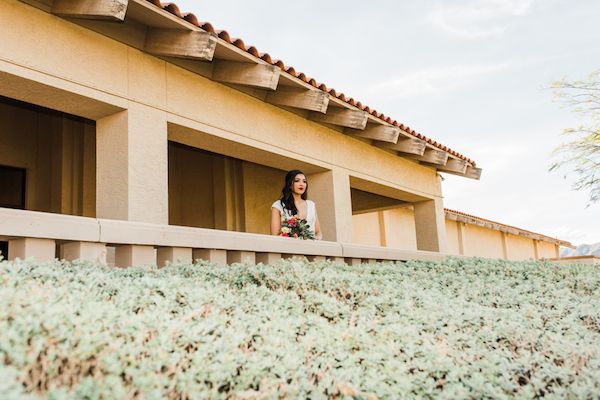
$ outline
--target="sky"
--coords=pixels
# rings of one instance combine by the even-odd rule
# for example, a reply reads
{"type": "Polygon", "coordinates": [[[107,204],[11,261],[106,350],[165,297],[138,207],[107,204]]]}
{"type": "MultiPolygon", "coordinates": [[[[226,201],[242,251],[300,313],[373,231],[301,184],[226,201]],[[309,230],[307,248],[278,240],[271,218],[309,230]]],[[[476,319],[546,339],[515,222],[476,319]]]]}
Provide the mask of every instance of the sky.
{"type": "Polygon", "coordinates": [[[192,12],[202,21],[209,21],[217,29],[222,29],[304,73],[374,108],[474,160],[483,171],[480,181],[444,174],[443,190],[445,207],[579,244],[600,242],[600,204],[588,204],[588,193],[571,190],[573,179],[561,172],[548,172],[553,149],[567,139],[561,135],[563,129],[585,122],[555,99],[549,84],[558,79],[581,79],[600,68],[600,2],[596,0],[449,0],[394,1],[308,0],[291,3],[264,0],[244,1],[219,1],[175,0],[182,11],[192,12]]]}

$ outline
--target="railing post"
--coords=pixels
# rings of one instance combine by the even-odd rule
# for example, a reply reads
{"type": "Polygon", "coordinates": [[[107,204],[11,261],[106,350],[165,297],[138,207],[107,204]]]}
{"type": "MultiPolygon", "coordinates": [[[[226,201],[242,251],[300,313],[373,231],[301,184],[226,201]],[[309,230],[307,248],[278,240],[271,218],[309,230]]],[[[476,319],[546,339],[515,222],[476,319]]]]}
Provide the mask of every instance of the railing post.
{"type": "Polygon", "coordinates": [[[281,260],[282,256],[281,254],[277,253],[256,253],[256,263],[261,263],[267,265],[271,265],[275,263],[280,260],[281,260]]]}
{"type": "Polygon", "coordinates": [[[55,241],[50,239],[30,238],[21,238],[19,239],[13,239],[9,240],[8,259],[11,260],[18,258],[25,260],[25,259],[32,258],[39,262],[47,262],[55,260],[56,246],[55,241]]]}
{"type": "Polygon", "coordinates": [[[106,264],[107,256],[107,251],[105,243],[81,242],[72,242],[70,243],[66,243],[61,246],[63,258],[68,261],[73,261],[77,260],[84,261],[97,262],[102,264],[106,264]]]}
{"type": "Polygon", "coordinates": [[[192,264],[192,248],[172,247],[159,247],[157,250],[157,266],[162,267],[167,266],[167,264],[179,262],[192,264]]]}
{"type": "Polygon", "coordinates": [[[115,265],[118,267],[125,267],[147,265],[156,265],[156,255],[153,246],[143,245],[122,245],[116,246],[115,253],[115,265]]]}
{"type": "Polygon", "coordinates": [[[193,249],[193,260],[203,260],[216,265],[222,266],[227,265],[227,251],[220,249],[193,249]]]}
{"type": "Polygon", "coordinates": [[[250,251],[243,251],[235,250],[233,251],[227,251],[227,263],[230,264],[236,263],[251,264],[255,264],[256,262],[255,253],[250,251]]]}

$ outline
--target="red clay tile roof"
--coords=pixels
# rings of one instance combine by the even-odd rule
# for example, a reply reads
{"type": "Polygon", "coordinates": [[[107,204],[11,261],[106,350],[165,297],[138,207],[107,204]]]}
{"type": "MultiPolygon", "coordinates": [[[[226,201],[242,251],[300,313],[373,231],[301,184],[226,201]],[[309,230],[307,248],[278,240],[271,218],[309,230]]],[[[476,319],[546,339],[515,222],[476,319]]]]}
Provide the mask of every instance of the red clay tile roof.
{"type": "Polygon", "coordinates": [[[445,208],[444,211],[451,214],[461,215],[472,219],[493,224],[523,232],[539,236],[545,238],[555,240],[560,242],[560,245],[567,247],[574,248],[574,247],[570,242],[564,241],[560,239],[537,233],[520,228],[490,220],[469,214],[463,212],[445,208]]]}
{"type": "Polygon", "coordinates": [[[193,13],[183,13],[175,3],[167,2],[161,2],[158,0],[146,0],[150,3],[208,32],[217,34],[219,38],[258,58],[272,65],[276,65],[283,71],[341,100],[382,120],[399,128],[415,137],[425,141],[431,145],[449,153],[456,157],[464,160],[475,166],[475,161],[431,139],[409,127],[396,121],[389,117],[340,92],[328,87],[323,83],[319,83],[313,78],[306,76],[304,73],[296,71],[294,67],[285,65],[281,60],[274,59],[267,53],[260,53],[255,46],[247,46],[242,39],[236,38],[232,38],[228,32],[224,30],[217,30],[208,22],[201,22],[193,13]]]}

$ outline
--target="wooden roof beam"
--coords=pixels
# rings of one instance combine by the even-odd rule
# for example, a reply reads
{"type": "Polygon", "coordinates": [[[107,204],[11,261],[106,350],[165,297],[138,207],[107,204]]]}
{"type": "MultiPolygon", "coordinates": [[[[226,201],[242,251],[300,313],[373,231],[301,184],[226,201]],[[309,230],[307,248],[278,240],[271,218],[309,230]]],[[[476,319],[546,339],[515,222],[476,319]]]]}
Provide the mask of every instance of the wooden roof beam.
{"type": "Polygon", "coordinates": [[[329,96],[327,93],[320,90],[309,90],[288,88],[280,86],[276,91],[270,92],[267,95],[265,101],[275,105],[285,106],[318,112],[323,114],[326,113],[329,103],[329,96]]]}
{"type": "Polygon", "coordinates": [[[416,155],[407,155],[407,157],[417,160],[423,163],[432,164],[438,166],[445,166],[447,162],[448,158],[448,153],[430,148],[426,148],[422,156],[416,155]]]}
{"type": "Polygon", "coordinates": [[[372,139],[377,141],[395,144],[398,140],[400,132],[400,128],[391,125],[373,124],[367,124],[366,128],[363,130],[348,128],[344,131],[349,135],[362,138],[372,139]]]}
{"type": "Polygon", "coordinates": [[[155,29],[148,29],[146,37],[144,51],[157,56],[164,56],[205,61],[212,61],[216,47],[217,39],[216,35],[210,33],[199,31],[190,31],[170,29],[155,29]]]}
{"type": "Polygon", "coordinates": [[[438,168],[439,171],[453,173],[459,175],[465,175],[468,165],[466,161],[460,159],[452,158],[448,158],[447,163],[443,166],[438,168]]]}
{"type": "Polygon", "coordinates": [[[423,140],[408,138],[399,138],[396,143],[376,143],[376,146],[383,148],[394,150],[402,153],[420,156],[424,154],[426,148],[426,144],[423,140]]]}
{"type": "Polygon", "coordinates": [[[360,130],[364,130],[367,123],[368,114],[365,111],[337,108],[329,108],[326,114],[311,113],[309,117],[312,121],[331,124],[360,130]]]}
{"type": "Polygon", "coordinates": [[[481,176],[482,170],[483,169],[472,166],[467,166],[465,174],[462,176],[472,179],[479,180],[481,176]]]}
{"type": "Polygon", "coordinates": [[[280,67],[264,63],[254,63],[238,62],[222,60],[214,60],[213,65],[212,80],[223,83],[236,84],[270,90],[275,90],[278,86],[280,71],[280,67]]]}
{"type": "Polygon", "coordinates": [[[103,20],[123,22],[127,11],[128,4],[128,0],[54,0],[51,11],[53,14],[64,17],[99,20],[103,20]]]}
{"type": "MultiPolygon", "coordinates": [[[[468,165],[465,161],[465,167],[463,172],[455,168],[438,167],[437,169],[441,172],[447,173],[464,177],[472,179],[479,180],[483,169],[468,165]]],[[[451,164],[451,160],[456,160],[454,159],[449,159],[447,164],[451,164]]],[[[458,165],[455,161],[452,161],[453,164],[458,165]]]]}

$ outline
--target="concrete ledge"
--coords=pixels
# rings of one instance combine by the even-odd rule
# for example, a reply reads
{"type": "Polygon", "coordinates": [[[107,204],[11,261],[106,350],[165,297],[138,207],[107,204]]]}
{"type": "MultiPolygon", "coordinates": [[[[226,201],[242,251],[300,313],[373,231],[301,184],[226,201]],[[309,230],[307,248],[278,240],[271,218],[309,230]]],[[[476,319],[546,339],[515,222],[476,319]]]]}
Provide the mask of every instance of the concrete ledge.
{"type": "Polygon", "coordinates": [[[343,257],[348,259],[353,258],[383,260],[397,260],[401,261],[412,260],[416,260],[439,261],[444,259],[448,256],[447,254],[424,251],[405,250],[381,247],[342,243],[343,253],[343,257]]]}
{"type": "Polygon", "coordinates": [[[600,265],[600,256],[589,255],[587,256],[577,256],[565,257],[546,259],[549,261],[560,264],[577,264],[596,265],[600,265]]]}
{"type": "Polygon", "coordinates": [[[233,250],[246,251],[312,255],[337,256],[342,256],[342,248],[340,243],[321,241],[307,241],[257,234],[198,228],[134,222],[113,220],[99,219],[101,233],[99,241],[110,244],[130,244],[164,246],[233,250]]]}
{"type": "MultiPolygon", "coordinates": [[[[307,241],[257,234],[198,228],[91,218],[48,213],[0,208],[0,240],[9,240],[23,238],[50,239],[65,242],[88,242],[122,246],[132,245],[136,246],[218,250],[232,252],[247,252],[258,253],[258,262],[263,259],[263,253],[275,254],[279,257],[293,254],[306,256],[310,259],[361,260],[427,260],[438,261],[444,259],[448,255],[433,252],[393,249],[389,248],[322,241],[307,241]]],[[[148,263],[145,255],[138,263],[148,263]]],[[[197,249],[194,254],[200,254],[197,249]]]]}
{"type": "Polygon", "coordinates": [[[18,210],[14,209],[0,208],[0,239],[7,240],[13,238],[27,237],[32,238],[42,238],[60,240],[94,242],[100,242],[100,228],[98,222],[95,218],[91,218],[41,212],[18,210]]]}

